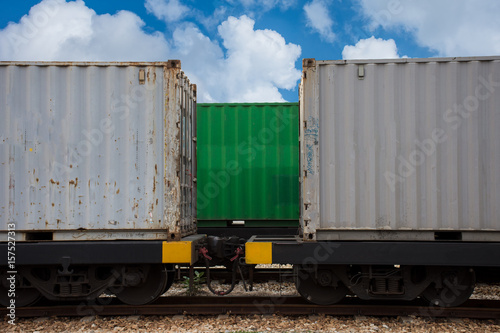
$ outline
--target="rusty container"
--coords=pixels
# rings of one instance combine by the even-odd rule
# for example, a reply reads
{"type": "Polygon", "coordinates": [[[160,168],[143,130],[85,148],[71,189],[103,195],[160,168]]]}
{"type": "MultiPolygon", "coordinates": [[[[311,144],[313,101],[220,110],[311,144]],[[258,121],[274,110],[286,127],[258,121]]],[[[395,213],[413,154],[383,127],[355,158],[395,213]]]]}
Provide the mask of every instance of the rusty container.
{"type": "Polygon", "coordinates": [[[153,239],[174,240],[196,232],[196,89],[181,70],[180,61],[173,60],[165,62],[0,62],[0,226],[1,240],[7,240],[7,231],[14,231],[16,241],[45,240],[80,240],[153,239]]]}

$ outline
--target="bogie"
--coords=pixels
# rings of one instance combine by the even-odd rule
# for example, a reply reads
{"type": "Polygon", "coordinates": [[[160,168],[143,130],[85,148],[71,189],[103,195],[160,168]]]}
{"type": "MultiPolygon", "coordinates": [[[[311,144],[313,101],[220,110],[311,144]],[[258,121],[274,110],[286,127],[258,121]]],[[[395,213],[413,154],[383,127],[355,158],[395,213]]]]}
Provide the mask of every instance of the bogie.
{"type": "Polygon", "coordinates": [[[443,307],[459,306],[467,300],[474,290],[475,280],[474,272],[471,268],[461,267],[405,266],[345,265],[315,265],[310,267],[295,265],[297,291],[307,300],[316,304],[333,304],[339,301],[347,294],[353,294],[364,300],[412,300],[420,296],[432,304],[443,307]]]}
{"type": "Polygon", "coordinates": [[[6,271],[1,272],[0,297],[0,304],[6,306],[10,303],[9,288],[15,290],[16,307],[30,306],[42,297],[52,301],[64,302],[71,301],[83,301],[90,302],[94,301],[103,294],[115,294],[118,299],[127,304],[136,305],[146,304],[155,300],[168,290],[172,284],[174,277],[174,272],[171,266],[159,264],[154,265],[144,264],[140,265],[92,265],[72,266],[64,268],[55,265],[39,266],[20,266],[14,280],[10,279],[6,271]]]}

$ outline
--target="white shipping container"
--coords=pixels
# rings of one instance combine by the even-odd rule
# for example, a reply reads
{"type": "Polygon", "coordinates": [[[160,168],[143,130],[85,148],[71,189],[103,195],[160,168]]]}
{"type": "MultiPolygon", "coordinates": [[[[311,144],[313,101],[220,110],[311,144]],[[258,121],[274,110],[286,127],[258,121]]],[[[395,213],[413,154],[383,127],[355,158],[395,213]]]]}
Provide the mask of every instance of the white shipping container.
{"type": "Polygon", "coordinates": [[[196,232],[196,151],[195,146],[196,86],[191,84],[180,69],[180,61],[172,60],[167,62],[132,63],[18,62],[0,62],[0,202],[1,240],[6,241],[8,230],[15,229],[17,241],[32,240],[176,239],[196,232]]]}
{"type": "Polygon", "coordinates": [[[302,81],[300,86],[301,188],[301,222],[306,240],[436,240],[500,241],[500,57],[478,57],[474,58],[441,58],[419,59],[329,61],[304,60],[302,81]]]}

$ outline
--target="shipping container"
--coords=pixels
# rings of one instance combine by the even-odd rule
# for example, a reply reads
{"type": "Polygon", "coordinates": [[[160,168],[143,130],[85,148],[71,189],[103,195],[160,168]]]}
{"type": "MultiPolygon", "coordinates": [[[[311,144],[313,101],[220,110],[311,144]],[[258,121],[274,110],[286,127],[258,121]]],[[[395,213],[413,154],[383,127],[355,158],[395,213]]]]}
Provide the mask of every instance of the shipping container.
{"type": "Polygon", "coordinates": [[[165,62],[79,62],[0,62],[0,216],[2,240],[6,240],[7,231],[14,230],[18,241],[47,240],[179,239],[196,231],[196,151],[194,138],[196,131],[196,86],[191,84],[180,68],[180,60],[165,62]]]}
{"type": "Polygon", "coordinates": [[[198,104],[197,132],[198,166],[198,226],[225,226],[233,224],[237,226],[256,227],[298,226],[299,212],[299,163],[298,140],[298,103],[262,103],[256,104],[243,103],[239,104],[198,104]]]}
{"type": "Polygon", "coordinates": [[[474,57],[470,58],[450,58],[332,61],[318,61],[304,58],[302,80],[300,86],[301,187],[301,224],[306,240],[441,240],[500,241],[500,57],[474,57]]]}

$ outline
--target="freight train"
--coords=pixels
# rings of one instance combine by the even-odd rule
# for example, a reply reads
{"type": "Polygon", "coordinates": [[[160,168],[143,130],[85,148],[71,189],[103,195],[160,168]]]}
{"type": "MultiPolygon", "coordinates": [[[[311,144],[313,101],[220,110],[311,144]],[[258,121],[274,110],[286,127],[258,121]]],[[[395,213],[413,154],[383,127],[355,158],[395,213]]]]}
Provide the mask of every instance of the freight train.
{"type": "Polygon", "coordinates": [[[478,270],[500,268],[500,57],[325,61],[304,58],[298,104],[196,104],[196,88],[181,70],[180,61],[154,62],[0,62],[0,170],[1,268],[0,301],[2,305],[29,306],[41,298],[57,301],[93,301],[103,293],[113,294],[124,303],[134,305],[150,303],[169,290],[174,278],[174,266],[226,266],[234,273],[231,289],[213,292],[222,296],[231,291],[237,277],[258,264],[293,264],[296,289],[306,300],[318,304],[333,304],[350,294],[366,300],[410,300],[420,297],[437,306],[460,306],[472,294],[478,270]]]}

